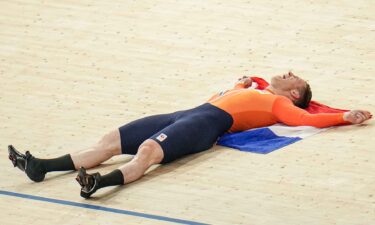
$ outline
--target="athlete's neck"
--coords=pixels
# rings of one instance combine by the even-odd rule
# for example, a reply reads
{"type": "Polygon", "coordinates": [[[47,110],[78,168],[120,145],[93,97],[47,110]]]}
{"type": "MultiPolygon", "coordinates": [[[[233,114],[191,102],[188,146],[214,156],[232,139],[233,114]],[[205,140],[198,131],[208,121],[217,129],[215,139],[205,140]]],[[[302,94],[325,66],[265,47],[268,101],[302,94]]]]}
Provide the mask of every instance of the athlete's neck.
{"type": "Polygon", "coordinates": [[[270,92],[268,93],[270,93],[275,95],[275,91],[273,87],[270,85],[268,86],[263,90],[270,92]]]}
{"type": "Polygon", "coordinates": [[[265,90],[269,92],[274,95],[280,95],[288,98],[292,101],[295,101],[295,99],[293,99],[289,93],[289,91],[285,91],[278,89],[280,88],[275,88],[274,86],[270,85],[265,89],[265,90]]]}

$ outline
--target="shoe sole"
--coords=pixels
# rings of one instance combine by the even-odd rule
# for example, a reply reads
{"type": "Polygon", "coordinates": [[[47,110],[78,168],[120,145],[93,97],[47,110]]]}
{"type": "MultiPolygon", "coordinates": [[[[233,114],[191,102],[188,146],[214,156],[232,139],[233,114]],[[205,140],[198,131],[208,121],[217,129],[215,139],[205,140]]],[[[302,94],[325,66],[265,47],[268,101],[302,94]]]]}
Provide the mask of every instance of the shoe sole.
{"type": "Polygon", "coordinates": [[[9,155],[8,157],[12,162],[14,167],[16,167],[25,172],[28,177],[33,181],[35,182],[39,182],[43,181],[45,177],[45,173],[41,172],[39,173],[41,174],[35,173],[37,171],[33,171],[27,170],[28,166],[28,159],[29,161],[32,157],[31,155],[27,150],[26,155],[21,153],[15,149],[12,145],[10,145],[8,147],[8,151],[9,155]]]}
{"type": "Polygon", "coordinates": [[[98,182],[94,179],[95,182],[94,184],[89,191],[85,191],[84,188],[88,186],[89,186],[89,184],[87,178],[90,174],[87,174],[86,169],[82,167],[81,167],[78,172],[78,174],[76,178],[76,180],[80,185],[81,187],[80,196],[87,199],[91,197],[90,196],[96,192],[96,190],[94,190],[97,184],[95,183],[98,182]]]}
{"type": "Polygon", "coordinates": [[[9,145],[8,148],[8,158],[11,160],[14,167],[18,167],[20,170],[25,171],[26,160],[26,156],[23,154],[19,152],[11,145],[9,145]]]}
{"type": "Polygon", "coordinates": [[[78,174],[76,178],[76,180],[80,185],[83,188],[86,184],[87,186],[87,182],[85,182],[85,175],[87,175],[86,170],[82,167],[81,167],[78,172],[78,174]]]}

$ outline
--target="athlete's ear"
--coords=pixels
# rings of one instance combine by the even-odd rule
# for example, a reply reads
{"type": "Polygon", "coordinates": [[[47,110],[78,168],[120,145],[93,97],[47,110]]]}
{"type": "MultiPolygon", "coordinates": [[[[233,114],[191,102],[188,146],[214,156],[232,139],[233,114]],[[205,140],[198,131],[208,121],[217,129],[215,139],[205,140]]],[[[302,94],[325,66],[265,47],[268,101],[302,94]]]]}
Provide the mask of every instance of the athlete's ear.
{"type": "Polygon", "coordinates": [[[294,100],[298,100],[300,97],[300,91],[297,89],[292,89],[290,92],[291,95],[294,100]]]}

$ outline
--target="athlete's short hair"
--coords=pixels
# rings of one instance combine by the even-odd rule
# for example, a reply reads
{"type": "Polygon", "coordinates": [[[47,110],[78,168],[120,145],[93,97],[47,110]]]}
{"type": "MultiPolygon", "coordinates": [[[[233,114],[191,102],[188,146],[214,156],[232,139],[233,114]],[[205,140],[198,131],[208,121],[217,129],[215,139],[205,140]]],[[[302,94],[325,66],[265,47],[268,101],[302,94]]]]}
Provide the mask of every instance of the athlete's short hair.
{"type": "Polygon", "coordinates": [[[298,107],[304,109],[308,107],[312,97],[312,93],[310,85],[306,82],[306,86],[303,88],[302,88],[299,90],[301,94],[301,98],[296,101],[295,104],[298,107]]]}

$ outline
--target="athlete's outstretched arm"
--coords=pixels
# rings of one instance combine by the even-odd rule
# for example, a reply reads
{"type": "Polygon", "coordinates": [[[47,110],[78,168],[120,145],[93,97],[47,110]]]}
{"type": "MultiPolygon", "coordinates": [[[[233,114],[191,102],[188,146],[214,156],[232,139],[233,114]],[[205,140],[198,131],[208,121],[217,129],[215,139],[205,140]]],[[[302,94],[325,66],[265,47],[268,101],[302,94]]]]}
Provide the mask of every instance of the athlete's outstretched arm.
{"type": "Polygon", "coordinates": [[[370,112],[361,110],[356,110],[344,113],[327,113],[311,114],[306,111],[295,106],[293,104],[290,100],[284,97],[281,97],[276,100],[273,107],[273,112],[280,122],[284,123],[291,126],[312,126],[321,128],[326,127],[345,124],[357,124],[361,123],[373,117],[370,112]]]}

